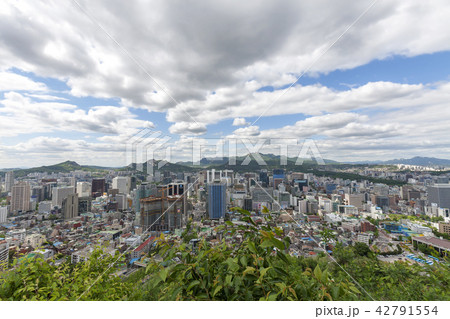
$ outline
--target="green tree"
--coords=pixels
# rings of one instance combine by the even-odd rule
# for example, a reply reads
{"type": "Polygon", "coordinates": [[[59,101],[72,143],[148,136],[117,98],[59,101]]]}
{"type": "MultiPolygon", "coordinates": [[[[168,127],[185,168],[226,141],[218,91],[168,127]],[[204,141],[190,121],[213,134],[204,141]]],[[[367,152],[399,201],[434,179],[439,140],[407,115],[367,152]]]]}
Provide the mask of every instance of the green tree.
{"type": "Polygon", "coordinates": [[[369,256],[370,252],[371,252],[369,246],[364,243],[358,242],[357,241],[353,247],[355,254],[359,256],[365,256],[365,257],[369,256]]]}

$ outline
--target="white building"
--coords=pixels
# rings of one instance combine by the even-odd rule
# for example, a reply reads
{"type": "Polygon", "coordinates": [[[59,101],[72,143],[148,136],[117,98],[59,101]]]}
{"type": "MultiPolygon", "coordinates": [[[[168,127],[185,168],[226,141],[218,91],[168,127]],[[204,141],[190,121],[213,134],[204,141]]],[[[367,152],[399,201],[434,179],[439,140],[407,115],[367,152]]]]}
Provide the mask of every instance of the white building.
{"type": "Polygon", "coordinates": [[[20,229],[22,230],[14,230],[7,233],[7,236],[9,236],[13,239],[19,241],[19,243],[23,243],[25,240],[26,234],[26,230],[24,229],[20,229]]]}
{"type": "Polygon", "coordinates": [[[77,185],[77,191],[78,197],[89,197],[91,194],[91,184],[87,182],[78,182],[77,185]]]}
{"type": "Polygon", "coordinates": [[[35,233],[36,234],[31,234],[27,236],[26,237],[24,243],[25,244],[30,246],[34,248],[37,248],[41,246],[46,241],[46,237],[44,235],[35,233]]]}
{"type": "Polygon", "coordinates": [[[6,223],[7,221],[8,207],[6,206],[2,206],[4,207],[0,207],[0,224],[6,223]]]}
{"type": "Polygon", "coordinates": [[[5,191],[7,192],[11,192],[14,184],[14,172],[12,171],[8,172],[6,172],[5,177],[5,191]]]}
{"type": "Polygon", "coordinates": [[[370,245],[370,240],[372,236],[371,234],[363,233],[362,234],[358,234],[357,239],[358,242],[364,243],[368,245],[370,245]]]}
{"type": "Polygon", "coordinates": [[[333,213],[327,213],[324,218],[325,221],[330,223],[335,224],[339,222],[342,222],[342,217],[340,215],[333,213]]]}
{"type": "Polygon", "coordinates": [[[114,189],[118,189],[119,191],[119,193],[125,194],[129,194],[130,190],[130,177],[119,176],[112,179],[112,188],[114,189]]]}

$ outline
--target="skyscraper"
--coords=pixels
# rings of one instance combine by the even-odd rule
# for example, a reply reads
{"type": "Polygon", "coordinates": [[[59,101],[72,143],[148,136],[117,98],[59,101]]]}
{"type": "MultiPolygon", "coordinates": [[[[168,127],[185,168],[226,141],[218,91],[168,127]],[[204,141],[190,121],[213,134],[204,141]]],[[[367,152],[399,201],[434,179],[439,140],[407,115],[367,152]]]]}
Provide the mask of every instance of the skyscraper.
{"type": "Polygon", "coordinates": [[[11,211],[12,213],[16,213],[20,211],[28,211],[30,208],[30,202],[31,190],[30,185],[26,182],[19,182],[13,186],[11,192],[12,192],[11,199],[11,211]]]}
{"type": "Polygon", "coordinates": [[[77,189],[77,193],[79,197],[90,197],[91,195],[91,184],[87,182],[77,182],[77,186],[76,184],[77,189]]]}
{"type": "Polygon", "coordinates": [[[98,197],[104,195],[102,194],[106,192],[106,183],[105,179],[93,179],[92,182],[92,197],[98,197]]]}
{"type": "Polygon", "coordinates": [[[62,212],[65,220],[66,219],[72,219],[78,216],[78,196],[76,193],[72,193],[67,196],[62,202],[62,212]]]}
{"type": "Polygon", "coordinates": [[[62,207],[62,203],[65,198],[67,198],[68,195],[76,193],[75,192],[75,188],[71,186],[67,186],[69,187],[61,187],[53,188],[52,201],[52,205],[55,206],[62,207]]]}
{"type": "Polygon", "coordinates": [[[436,184],[427,188],[428,196],[428,203],[429,205],[433,204],[437,204],[438,207],[443,208],[450,208],[450,184],[436,184]]]}
{"type": "Polygon", "coordinates": [[[12,171],[8,171],[10,172],[6,172],[5,177],[5,190],[6,192],[10,192],[11,191],[14,184],[14,172],[12,171]]]}
{"type": "Polygon", "coordinates": [[[130,188],[130,178],[128,177],[122,176],[118,176],[112,179],[112,188],[114,189],[118,189],[120,194],[129,194],[130,188]]]}
{"type": "Polygon", "coordinates": [[[226,211],[226,184],[219,182],[214,182],[207,185],[207,192],[208,194],[207,201],[209,217],[211,219],[215,219],[224,218],[226,211]]]}

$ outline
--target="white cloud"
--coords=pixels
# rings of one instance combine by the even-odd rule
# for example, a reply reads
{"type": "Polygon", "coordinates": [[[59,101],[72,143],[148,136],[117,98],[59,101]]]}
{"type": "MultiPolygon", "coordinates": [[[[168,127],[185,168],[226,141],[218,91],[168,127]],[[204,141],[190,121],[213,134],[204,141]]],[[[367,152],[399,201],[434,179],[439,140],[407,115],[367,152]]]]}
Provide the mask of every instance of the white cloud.
{"type": "MultiPolygon", "coordinates": [[[[43,76],[66,80],[73,94],[80,96],[119,97],[125,105],[139,107],[154,111],[169,111],[167,119],[172,122],[193,122],[184,111],[188,111],[201,124],[207,125],[223,119],[246,116],[242,110],[248,107],[252,116],[258,116],[273,100],[273,95],[266,92],[255,93],[255,89],[245,87],[250,79],[260,86],[271,85],[277,87],[289,84],[312,64],[373,1],[310,2],[285,1],[282,6],[271,2],[247,1],[237,6],[226,1],[217,1],[206,5],[204,1],[154,2],[121,3],[79,1],[82,7],[130,53],[146,71],[140,67],[77,7],[58,2],[8,2],[0,14],[1,45],[0,56],[5,68],[15,67],[43,76]],[[164,87],[158,86],[147,73],[164,87]],[[180,105],[166,95],[167,91],[180,105]]],[[[313,73],[353,68],[376,59],[382,59],[395,55],[413,56],[450,49],[450,33],[441,31],[449,28],[450,7],[445,0],[429,3],[416,0],[405,2],[380,1],[321,58],[310,68],[313,73]]],[[[293,112],[295,105],[314,94],[328,93],[326,88],[296,89],[274,105],[266,115],[293,112]],[[283,112],[285,104],[290,111],[283,112]]],[[[192,127],[194,135],[199,133],[199,126],[183,124],[172,127],[172,132],[184,132],[192,127]]],[[[370,92],[355,91],[350,94],[356,99],[358,92],[370,102],[370,92]]],[[[372,87],[375,93],[372,97],[377,98],[376,91],[386,91],[383,87],[372,87]]],[[[315,106],[306,107],[306,114],[314,114],[315,106]]],[[[405,94],[400,87],[391,94],[405,94]]],[[[344,92],[340,100],[348,102],[344,92]]],[[[339,111],[350,110],[341,105],[339,111]]]]}
{"type": "Polygon", "coordinates": [[[245,126],[251,123],[246,122],[245,118],[234,118],[232,125],[235,126],[245,126]]]}
{"type": "Polygon", "coordinates": [[[153,123],[139,119],[131,110],[136,108],[165,113],[170,133],[183,135],[175,144],[181,151],[190,138],[184,135],[200,135],[206,133],[208,126],[233,118],[233,126],[246,126],[236,129],[230,136],[260,138],[293,136],[298,139],[321,136],[321,146],[330,157],[355,156],[351,150],[359,149],[358,156],[392,156],[392,150],[396,148],[406,151],[439,149],[444,154],[449,154],[446,135],[449,116],[450,84],[446,82],[431,84],[406,84],[383,81],[364,83],[344,91],[338,91],[320,84],[294,86],[280,97],[282,87],[286,87],[311,66],[309,76],[355,67],[397,55],[408,57],[450,50],[450,33],[441,31],[450,29],[450,5],[444,0],[429,3],[417,0],[405,2],[380,1],[325,54],[316,63],[312,64],[373,1],[315,1],[313,2],[289,0],[280,5],[274,2],[246,1],[237,5],[225,0],[207,4],[203,1],[143,1],[129,3],[79,0],[82,7],[120,44],[121,48],[75,5],[56,1],[40,2],[8,1],[0,7],[0,45],[0,91],[5,92],[0,103],[0,134],[2,138],[33,133],[66,132],[97,133],[98,152],[88,143],[44,139],[18,143],[25,150],[55,149],[65,152],[61,145],[80,149],[79,153],[94,158],[103,158],[100,152],[121,144],[140,127],[152,127],[153,123]],[[46,85],[11,71],[17,69],[45,78],[56,78],[67,83],[71,95],[107,98],[119,98],[121,107],[101,106],[83,109],[51,94],[46,85]],[[307,118],[290,125],[269,129],[245,122],[248,118],[261,116],[300,115],[307,118]],[[275,87],[273,92],[258,90],[266,86],[275,87]],[[84,147],[93,154],[82,153],[84,147]]]}
{"type": "Polygon", "coordinates": [[[86,132],[92,132],[108,134],[122,134],[132,133],[137,127],[154,127],[152,122],[140,120],[125,107],[105,106],[96,106],[92,107],[87,111],[83,110],[72,104],[57,102],[34,102],[30,98],[15,92],[7,92],[3,100],[0,100],[0,122],[5,124],[0,126],[0,136],[15,136],[19,134],[45,132],[63,131],[86,132]]]}
{"type": "Polygon", "coordinates": [[[36,82],[32,80],[27,77],[11,72],[4,71],[0,71],[0,91],[20,91],[18,90],[27,91],[46,91],[47,89],[46,85],[40,82],[36,82]]]}

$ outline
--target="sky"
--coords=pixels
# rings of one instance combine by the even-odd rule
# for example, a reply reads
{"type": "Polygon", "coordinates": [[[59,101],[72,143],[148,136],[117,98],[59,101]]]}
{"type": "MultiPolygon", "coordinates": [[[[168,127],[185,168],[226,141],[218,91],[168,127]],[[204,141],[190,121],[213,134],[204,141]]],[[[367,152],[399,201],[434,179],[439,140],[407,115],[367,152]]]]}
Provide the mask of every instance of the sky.
{"type": "Polygon", "coordinates": [[[323,158],[341,161],[384,160],[417,156],[428,156],[450,159],[450,3],[446,1],[329,0],[305,1],[203,1],[191,0],[169,1],[93,1],[75,0],[53,1],[7,1],[0,3],[0,168],[31,167],[72,160],[82,164],[116,167],[152,157],[176,161],[191,160],[197,156],[233,155],[231,145],[237,145],[235,153],[239,155],[251,152],[280,154],[287,144],[288,156],[297,156],[306,141],[312,141],[323,158]]]}

